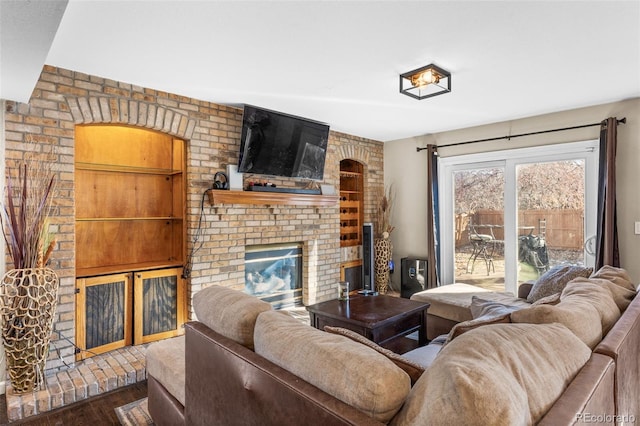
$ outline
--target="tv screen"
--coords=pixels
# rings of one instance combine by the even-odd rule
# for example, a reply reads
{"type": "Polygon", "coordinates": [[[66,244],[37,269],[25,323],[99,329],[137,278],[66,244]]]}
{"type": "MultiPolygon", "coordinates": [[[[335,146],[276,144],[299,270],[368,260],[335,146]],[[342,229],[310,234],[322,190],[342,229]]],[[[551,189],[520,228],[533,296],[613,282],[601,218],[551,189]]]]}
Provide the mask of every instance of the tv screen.
{"type": "Polygon", "coordinates": [[[311,120],[254,106],[246,105],[244,111],[238,171],[242,173],[250,173],[274,176],[293,177],[322,181],[329,133],[329,125],[311,120]]]}

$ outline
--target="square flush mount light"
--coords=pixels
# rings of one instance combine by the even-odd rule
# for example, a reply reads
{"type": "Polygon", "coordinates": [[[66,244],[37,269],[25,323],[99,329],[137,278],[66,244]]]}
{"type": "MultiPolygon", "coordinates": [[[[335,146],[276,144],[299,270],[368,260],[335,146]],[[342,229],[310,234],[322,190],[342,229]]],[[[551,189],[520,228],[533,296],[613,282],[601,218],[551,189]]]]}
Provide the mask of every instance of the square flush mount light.
{"type": "Polygon", "coordinates": [[[400,75],[400,92],[416,99],[423,99],[450,92],[451,90],[451,73],[433,64],[424,67],[404,73],[400,75]]]}

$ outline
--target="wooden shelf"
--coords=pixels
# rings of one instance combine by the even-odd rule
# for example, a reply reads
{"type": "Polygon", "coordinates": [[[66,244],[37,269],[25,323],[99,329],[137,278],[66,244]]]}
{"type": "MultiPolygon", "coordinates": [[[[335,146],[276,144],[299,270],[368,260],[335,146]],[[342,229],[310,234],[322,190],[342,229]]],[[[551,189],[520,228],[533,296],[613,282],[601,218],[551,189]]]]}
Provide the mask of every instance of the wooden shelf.
{"type": "Polygon", "coordinates": [[[147,262],[131,264],[115,265],[86,268],[76,268],[76,277],[80,278],[85,277],[98,276],[110,274],[132,272],[179,267],[183,267],[183,262],[179,261],[169,261],[165,262],[147,262]]]}
{"type": "Polygon", "coordinates": [[[287,193],[259,192],[255,191],[213,190],[208,190],[207,193],[211,205],[232,204],[267,205],[291,205],[306,206],[329,207],[337,205],[339,198],[337,195],[318,195],[287,193]]]}
{"type": "Polygon", "coordinates": [[[181,174],[183,170],[178,170],[158,168],[139,167],[123,165],[116,165],[96,163],[86,163],[76,162],[75,166],[77,170],[82,170],[104,172],[122,173],[145,174],[150,174],[166,176],[181,174]]]}
{"type": "Polygon", "coordinates": [[[153,221],[164,220],[169,221],[184,220],[180,217],[167,216],[165,217],[100,217],[84,218],[76,217],[76,222],[96,222],[129,221],[153,221]]]}
{"type": "Polygon", "coordinates": [[[358,177],[362,176],[362,173],[358,172],[345,171],[341,170],[340,173],[341,176],[350,177],[358,177]]]}

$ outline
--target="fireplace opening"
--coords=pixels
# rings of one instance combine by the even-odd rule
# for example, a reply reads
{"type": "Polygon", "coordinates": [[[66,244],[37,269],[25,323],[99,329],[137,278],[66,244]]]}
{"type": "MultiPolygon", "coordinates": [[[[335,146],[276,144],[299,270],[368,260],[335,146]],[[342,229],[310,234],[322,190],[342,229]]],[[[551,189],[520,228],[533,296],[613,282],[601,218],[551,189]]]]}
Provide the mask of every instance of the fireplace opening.
{"type": "Polygon", "coordinates": [[[275,310],[295,306],[302,306],[302,243],[288,243],[286,244],[275,244],[248,246],[245,250],[245,292],[271,303],[275,310]]]}

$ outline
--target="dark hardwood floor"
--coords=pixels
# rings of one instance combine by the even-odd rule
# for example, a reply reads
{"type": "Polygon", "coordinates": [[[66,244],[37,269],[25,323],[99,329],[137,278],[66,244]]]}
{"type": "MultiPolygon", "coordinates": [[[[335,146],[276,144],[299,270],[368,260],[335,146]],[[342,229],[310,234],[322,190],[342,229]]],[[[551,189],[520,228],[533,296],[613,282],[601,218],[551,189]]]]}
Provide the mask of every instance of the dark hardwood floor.
{"type": "Polygon", "coordinates": [[[5,425],[58,426],[72,426],[89,425],[93,426],[108,425],[120,425],[114,409],[147,396],[147,382],[143,381],[100,395],[39,415],[30,417],[26,419],[8,423],[5,396],[0,397],[0,424],[5,425]]]}

